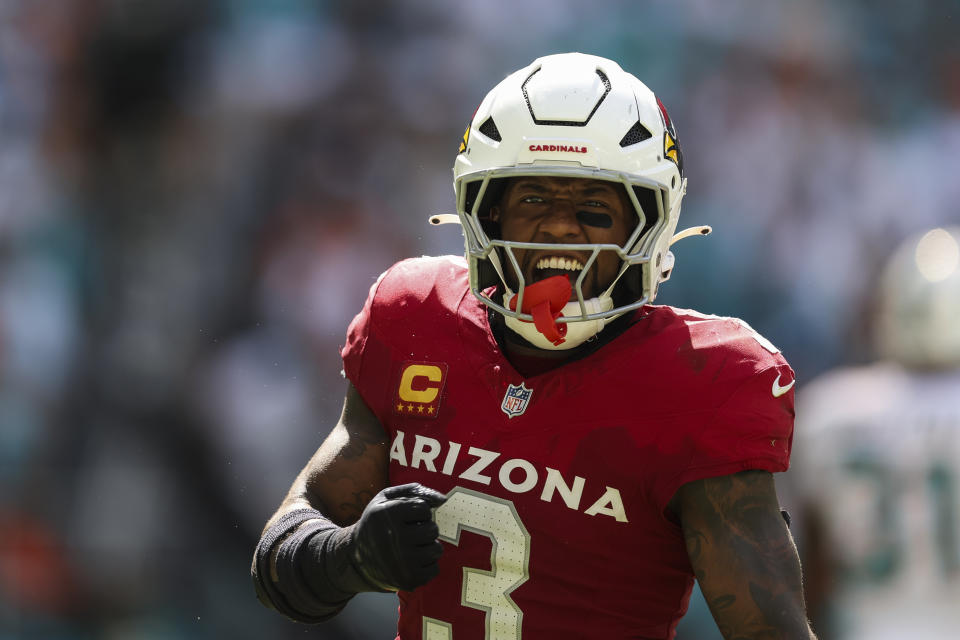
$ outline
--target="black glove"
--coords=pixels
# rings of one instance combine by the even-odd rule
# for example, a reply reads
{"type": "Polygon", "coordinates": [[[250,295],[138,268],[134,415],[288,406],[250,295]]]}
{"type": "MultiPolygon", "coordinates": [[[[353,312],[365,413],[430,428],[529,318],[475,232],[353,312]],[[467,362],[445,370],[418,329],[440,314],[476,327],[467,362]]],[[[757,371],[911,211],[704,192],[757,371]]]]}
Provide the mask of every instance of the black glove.
{"type": "Polygon", "coordinates": [[[447,500],[443,494],[417,483],[384,488],[367,505],[358,522],[352,525],[353,558],[358,568],[369,581],[385,589],[410,591],[426,583],[438,574],[438,560],[442,553],[442,545],[438,540],[438,528],[432,517],[432,510],[442,505],[447,500]]]}

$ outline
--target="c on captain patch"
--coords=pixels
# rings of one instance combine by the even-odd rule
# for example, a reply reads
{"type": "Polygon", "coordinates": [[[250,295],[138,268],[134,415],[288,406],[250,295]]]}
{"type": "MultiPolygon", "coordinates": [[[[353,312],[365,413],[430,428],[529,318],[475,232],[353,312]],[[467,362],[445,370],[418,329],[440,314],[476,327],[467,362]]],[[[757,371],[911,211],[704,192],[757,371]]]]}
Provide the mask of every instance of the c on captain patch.
{"type": "Polygon", "coordinates": [[[394,413],[419,418],[435,418],[438,413],[448,368],[446,363],[414,362],[408,361],[401,364],[401,373],[396,395],[394,399],[394,413]]]}

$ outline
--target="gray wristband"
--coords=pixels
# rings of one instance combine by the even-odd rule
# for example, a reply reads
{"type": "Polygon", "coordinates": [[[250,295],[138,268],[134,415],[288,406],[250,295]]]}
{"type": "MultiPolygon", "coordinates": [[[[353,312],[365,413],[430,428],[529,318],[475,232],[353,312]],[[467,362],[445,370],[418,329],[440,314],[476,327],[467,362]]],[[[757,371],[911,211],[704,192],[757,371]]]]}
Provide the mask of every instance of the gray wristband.
{"type": "Polygon", "coordinates": [[[322,622],[335,615],[343,608],[352,595],[342,592],[328,593],[318,597],[309,586],[304,577],[305,572],[311,572],[313,568],[300,566],[298,550],[314,535],[331,534],[340,529],[318,511],[311,509],[302,509],[284,515],[263,534],[256,549],[251,569],[251,573],[258,599],[265,605],[296,621],[310,623],[322,622]],[[276,553],[277,580],[271,574],[272,557],[276,553]]]}

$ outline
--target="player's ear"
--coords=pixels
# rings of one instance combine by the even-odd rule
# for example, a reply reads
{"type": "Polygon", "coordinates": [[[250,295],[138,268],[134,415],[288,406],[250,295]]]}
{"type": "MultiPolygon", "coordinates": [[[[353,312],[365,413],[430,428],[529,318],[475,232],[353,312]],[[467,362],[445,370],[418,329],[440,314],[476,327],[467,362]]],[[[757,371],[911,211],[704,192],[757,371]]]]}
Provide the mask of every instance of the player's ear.
{"type": "Polygon", "coordinates": [[[494,205],[490,207],[489,214],[489,219],[494,222],[499,222],[501,213],[500,204],[494,205]]]}

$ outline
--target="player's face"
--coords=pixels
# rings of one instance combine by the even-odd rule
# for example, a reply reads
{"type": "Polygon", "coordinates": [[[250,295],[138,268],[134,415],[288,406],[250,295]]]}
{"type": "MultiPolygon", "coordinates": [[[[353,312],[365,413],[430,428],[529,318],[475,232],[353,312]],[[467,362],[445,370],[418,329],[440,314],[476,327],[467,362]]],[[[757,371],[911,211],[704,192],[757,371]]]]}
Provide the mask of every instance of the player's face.
{"type": "MultiPolygon", "coordinates": [[[[636,225],[637,217],[622,185],[605,181],[581,178],[535,177],[510,178],[499,204],[491,208],[491,218],[500,223],[502,240],[554,244],[575,244],[582,243],[623,245],[636,225]]],[[[589,251],[515,249],[514,252],[527,285],[553,275],[567,275],[573,284],[591,255],[589,251]]],[[[621,262],[615,252],[602,250],[583,282],[583,295],[588,299],[597,296],[607,288],[617,275],[621,262]]],[[[507,260],[507,279],[512,289],[517,287],[517,278],[507,260]]]]}

